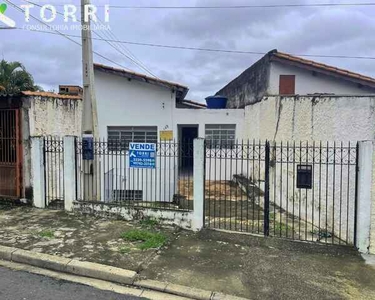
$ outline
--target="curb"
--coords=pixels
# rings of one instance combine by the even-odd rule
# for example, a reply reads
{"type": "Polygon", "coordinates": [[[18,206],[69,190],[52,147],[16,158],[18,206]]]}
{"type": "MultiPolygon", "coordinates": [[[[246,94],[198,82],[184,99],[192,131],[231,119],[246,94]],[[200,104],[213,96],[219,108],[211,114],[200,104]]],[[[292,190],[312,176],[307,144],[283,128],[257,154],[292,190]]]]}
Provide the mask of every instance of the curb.
{"type": "Polygon", "coordinates": [[[67,273],[98,279],[110,281],[122,284],[133,284],[137,274],[136,272],[90,262],[86,262],[40,253],[14,248],[0,246],[0,259],[26,264],[55,271],[67,273]]]}
{"type": "Polygon", "coordinates": [[[244,298],[238,297],[195,288],[152,280],[140,280],[136,281],[137,273],[133,271],[85,261],[80,261],[47,254],[34,252],[26,250],[10,247],[0,246],[0,259],[3,260],[19,263],[50,270],[86,277],[112,282],[134,286],[140,288],[162,292],[182,297],[198,300],[247,300],[244,298]]]}

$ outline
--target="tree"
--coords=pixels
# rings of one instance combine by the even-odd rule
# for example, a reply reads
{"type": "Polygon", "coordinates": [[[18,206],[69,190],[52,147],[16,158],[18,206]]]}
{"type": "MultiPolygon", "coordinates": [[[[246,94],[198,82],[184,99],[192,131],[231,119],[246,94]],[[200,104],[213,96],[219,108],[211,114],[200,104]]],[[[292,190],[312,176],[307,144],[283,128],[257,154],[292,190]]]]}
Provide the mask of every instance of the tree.
{"type": "Polygon", "coordinates": [[[22,91],[33,91],[42,90],[41,87],[34,84],[34,80],[31,74],[26,71],[25,67],[21,63],[16,61],[14,62],[8,62],[3,59],[0,63],[0,90],[8,94],[16,94],[22,91]]]}

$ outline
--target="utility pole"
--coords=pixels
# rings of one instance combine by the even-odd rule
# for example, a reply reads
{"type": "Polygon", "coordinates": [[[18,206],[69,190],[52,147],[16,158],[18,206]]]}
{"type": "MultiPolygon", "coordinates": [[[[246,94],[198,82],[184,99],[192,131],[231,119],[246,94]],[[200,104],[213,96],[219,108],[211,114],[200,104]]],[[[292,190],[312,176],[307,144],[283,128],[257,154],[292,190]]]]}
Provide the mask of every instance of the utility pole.
{"type": "Polygon", "coordinates": [[[82,41],[82,49],[83,83],[83,102],[82,125],[82,134],[87,135],[91,135],[94,139],[94,137],[98,137],[98,130],[97,111],[96,98],[94,84],[94,77],[93,56],[92,41],[90,24],[91,24],[89,16],[85,21],[85,6],[90,4],[90,0],[81,0],[81,9],[82,41]]]}
{"type": "Polygon", "coordinates": [[[85,13],[87,5],[90,5],[90,0],[81,0],[81,21],[82,29],[81,33],[82,37],[82,50],[83,94],[82,119],[82,152],[83,164],[82,168],[83,174],[83,190],[84,200],[99,200],[97,187],[100,186],[100,180],[98,174],[99,166],[94,154],[95,142],[95,138],[98,138],[98,127],[97,110],[94,79],[93,54],[91,32],[91,22],[89,16],[85,17],[85,13]]]}

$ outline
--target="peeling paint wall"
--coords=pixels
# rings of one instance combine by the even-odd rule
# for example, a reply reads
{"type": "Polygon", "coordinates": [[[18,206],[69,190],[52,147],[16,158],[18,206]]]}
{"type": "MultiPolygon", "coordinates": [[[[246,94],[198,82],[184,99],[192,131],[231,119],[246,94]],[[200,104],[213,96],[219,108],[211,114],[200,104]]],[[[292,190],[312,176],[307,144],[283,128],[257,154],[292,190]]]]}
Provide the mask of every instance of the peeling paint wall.
{"type": "Polygon", "coordinates": [[[109,218],[122,218],[129,221],[134,220],[141,220],[147,217],[157,220],[162,224],[167,225],[172,225],[180,227],[184,229],[192,230],[193,212],[173,211],[161,210],[155,209],[137,208],[127,207],[115,205],[100,203],[96,204],[97,203],[80,202],[76,201],[74,204],[74,212],[84,214],[89,214],[109,218]]]}
{"type": "Polygon", "coordinates": [[[21,111],[22,125],[23,163],[23,183],[24,195],[26,199],[33,199],[33,194],[32,188],[33,184],[33,180],[31,176],[31,169],[32,165],[31,158],[31,143],[30,138],[34,136],[55,136],[62,137],[66,135],[74,135],[79,136],[81,131],[82,100],[74,100],[53,98],[37,96],[30,96],[22,98],[22,106],[21,111]]]}
{"type": "Polygon", "coordinates": [[[81,123],[82,101],[78,100],[61,99],[41,97],[29,97],[24,103],[24,107],[27,107],[28,111],[29,124],[30,128],[30,136],[39,136],[48,135],[55,136],[76,135],[80,135],[81,129],[81,123]]]}
{"type": "Polygon", "coordinates": [[[245,127],[244,131],[245,138],[254,139],[285,141],[289,140],[318,141],[341,141],[345,142],[349,141],[370,140],[374,139],[375,135],[375,96],[294,96],[290,97],[272,96],[268,96],[258,103],[245,107],[245,127]]]}

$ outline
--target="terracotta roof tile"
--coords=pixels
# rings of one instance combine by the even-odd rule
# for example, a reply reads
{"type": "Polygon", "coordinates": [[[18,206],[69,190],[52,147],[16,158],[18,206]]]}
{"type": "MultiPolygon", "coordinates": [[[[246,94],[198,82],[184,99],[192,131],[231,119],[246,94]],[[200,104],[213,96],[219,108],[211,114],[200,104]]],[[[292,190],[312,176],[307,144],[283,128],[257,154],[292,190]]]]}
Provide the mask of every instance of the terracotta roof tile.
{"type": "Polygon", "coordinates": [[[321,63],[298,57],[288,54],[280,52],[271,52],[271,55],[278,58],[283,59],[301,64],[303,65],[310,66],[326,71],[334,73],[351,78],[364,81],[373,84],[375,84],[375,78],[359,74],[359,73],[352,72],[347,70],[334,67],[321,63]]]}
{"type": "Polygon", "coordinates": [[[138,77],[144,78],[144,79],[157,82],[185,89],[189,88],[188,87],[171,81],[164,80],[154,77],[149,76],[144,74],[128,70],[117,68],[96,63],[94,65],[95,68],[101,68],[105,70],[113,71],[122,73],[126,75],[126,74],[138,77]]]}

